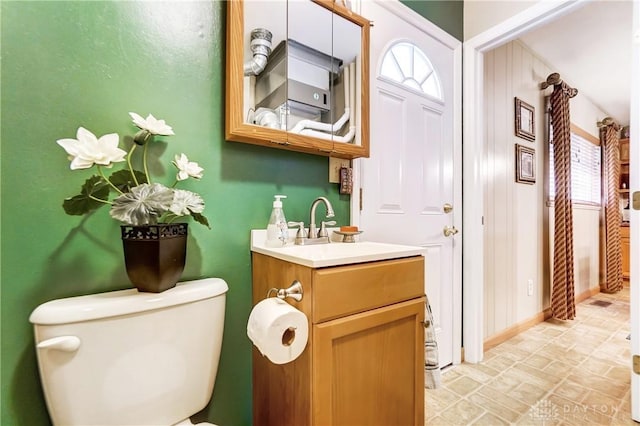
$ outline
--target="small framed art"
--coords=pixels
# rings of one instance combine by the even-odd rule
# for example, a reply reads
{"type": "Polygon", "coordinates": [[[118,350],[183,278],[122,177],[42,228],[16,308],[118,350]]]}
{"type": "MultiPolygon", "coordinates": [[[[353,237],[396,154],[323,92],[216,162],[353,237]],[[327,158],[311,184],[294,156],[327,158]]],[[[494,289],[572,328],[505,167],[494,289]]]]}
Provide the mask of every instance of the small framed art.
{"type": "Polygon", "coordinates": [[[517,136],[530,141],[535,141],[535,108],[532,106],[516,97],[515,100],[515,134],[517,136]]]}
{"type": "Polygon", "coordinates": [[[516,167],[516,183],[534,184],[536,182],[535,171],[535,149],[518,144],[516,144],[516,157],[515,161],[516,167]]]}

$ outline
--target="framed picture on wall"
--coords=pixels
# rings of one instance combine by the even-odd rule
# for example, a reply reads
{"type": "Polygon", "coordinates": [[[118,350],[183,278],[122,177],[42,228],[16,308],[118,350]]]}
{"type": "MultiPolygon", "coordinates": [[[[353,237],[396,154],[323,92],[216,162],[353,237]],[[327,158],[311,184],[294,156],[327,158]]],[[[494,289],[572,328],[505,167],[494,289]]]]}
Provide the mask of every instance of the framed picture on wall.
{"type": "Polygon", "coordinates": [[[516,183],[534,184],[536,182],[535,171],[535,149],[518,144],[516,144],[516,157],[515,161],[516,167],[516,183]]]}
{"type": "Polygon", "coordinates": [[[530,141],[535,141],[535,108],[527,103],[515,97],[515,134],[517,136],[530,141]]]}

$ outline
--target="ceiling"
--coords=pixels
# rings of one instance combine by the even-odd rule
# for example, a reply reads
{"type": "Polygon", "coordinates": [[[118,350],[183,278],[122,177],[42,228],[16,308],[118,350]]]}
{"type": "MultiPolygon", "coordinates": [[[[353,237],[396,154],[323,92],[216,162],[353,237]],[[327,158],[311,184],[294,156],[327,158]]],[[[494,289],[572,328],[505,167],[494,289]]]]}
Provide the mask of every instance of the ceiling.
{"type": "Polygon", "coordinates": [[[632,0],[615,1],[607,0],[597,0],[586,4],[577,10],[542,27],[535,29],[520,37],[520,40],[540,57],[571,86],[578,89],[578,96],[586,96],[596,105],[617,121],[621,125],[629,125],[630,105],[632,31],[632,0]]]}

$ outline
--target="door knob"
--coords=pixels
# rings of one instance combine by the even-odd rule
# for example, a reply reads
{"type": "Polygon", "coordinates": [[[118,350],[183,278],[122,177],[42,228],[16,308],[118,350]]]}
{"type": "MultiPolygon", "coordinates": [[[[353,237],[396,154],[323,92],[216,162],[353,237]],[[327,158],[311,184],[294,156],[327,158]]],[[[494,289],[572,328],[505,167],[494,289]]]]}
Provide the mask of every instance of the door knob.
{"type": "Polygon", "coordinates": [[[448,237],[457,234],[459,231],[454,227],[456,226],[445,226],[443,230],[443,234],[448,237]]]}
{"type": "Polygon", "coordinates": [[[451,204],[447,203],[446,202],[443,206],[443,209],[444,213],[449,213],[453,210],[453,206],[451,204]]]}

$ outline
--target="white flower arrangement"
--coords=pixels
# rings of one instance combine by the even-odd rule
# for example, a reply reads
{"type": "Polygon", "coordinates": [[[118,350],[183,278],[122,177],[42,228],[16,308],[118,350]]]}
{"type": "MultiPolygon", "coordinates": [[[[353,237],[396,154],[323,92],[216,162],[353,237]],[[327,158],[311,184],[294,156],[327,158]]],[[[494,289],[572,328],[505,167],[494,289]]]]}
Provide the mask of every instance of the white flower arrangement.
{"type": "Polygon", "coordinates": [[[146,119],[135,113],[129,112],[134,124],[140,129],[133,138],[134,142],[128,152],[118,148],[119,136],[115,132],[97,138],[91,131],[79,126],[75,139],[67,138],[56,141],[69,154],[70,170],[87,169],[96,166],[98,173],[86,180],[78,195],[64,200],[63,207],[66,213],[72,215],[84,215],[106,204],[111,206],[110,213],[111,217],[128,225],[138,226],[172,222],[178,218],[190,215],[199,223],[209,227],[208,220],[203,216],[204,202],[201,196],[193,192],[174,188],[178,182],[191,178],[198,180],[203,177],[203,170],[196,162],[191,162],[185,154],[176,155],[172,163],[178,170],[174,184],[170,187],[151,181],[147,166],[147,148],[154,135],[169,136],[174,135],[173,129],[162,120],[158,120],[150,113],[146,119]],[[132,156],[138,146],[143,146],[142,161],[143,171],[135,170],[132,165],[132,156]],[[112,168],[115,163],[126,161],[128,167],[115,172],[108,177],[104,173],[104,168],[112,168]],[[112,191],[117,194],[115,199],[109,200],[112,191]]]}

